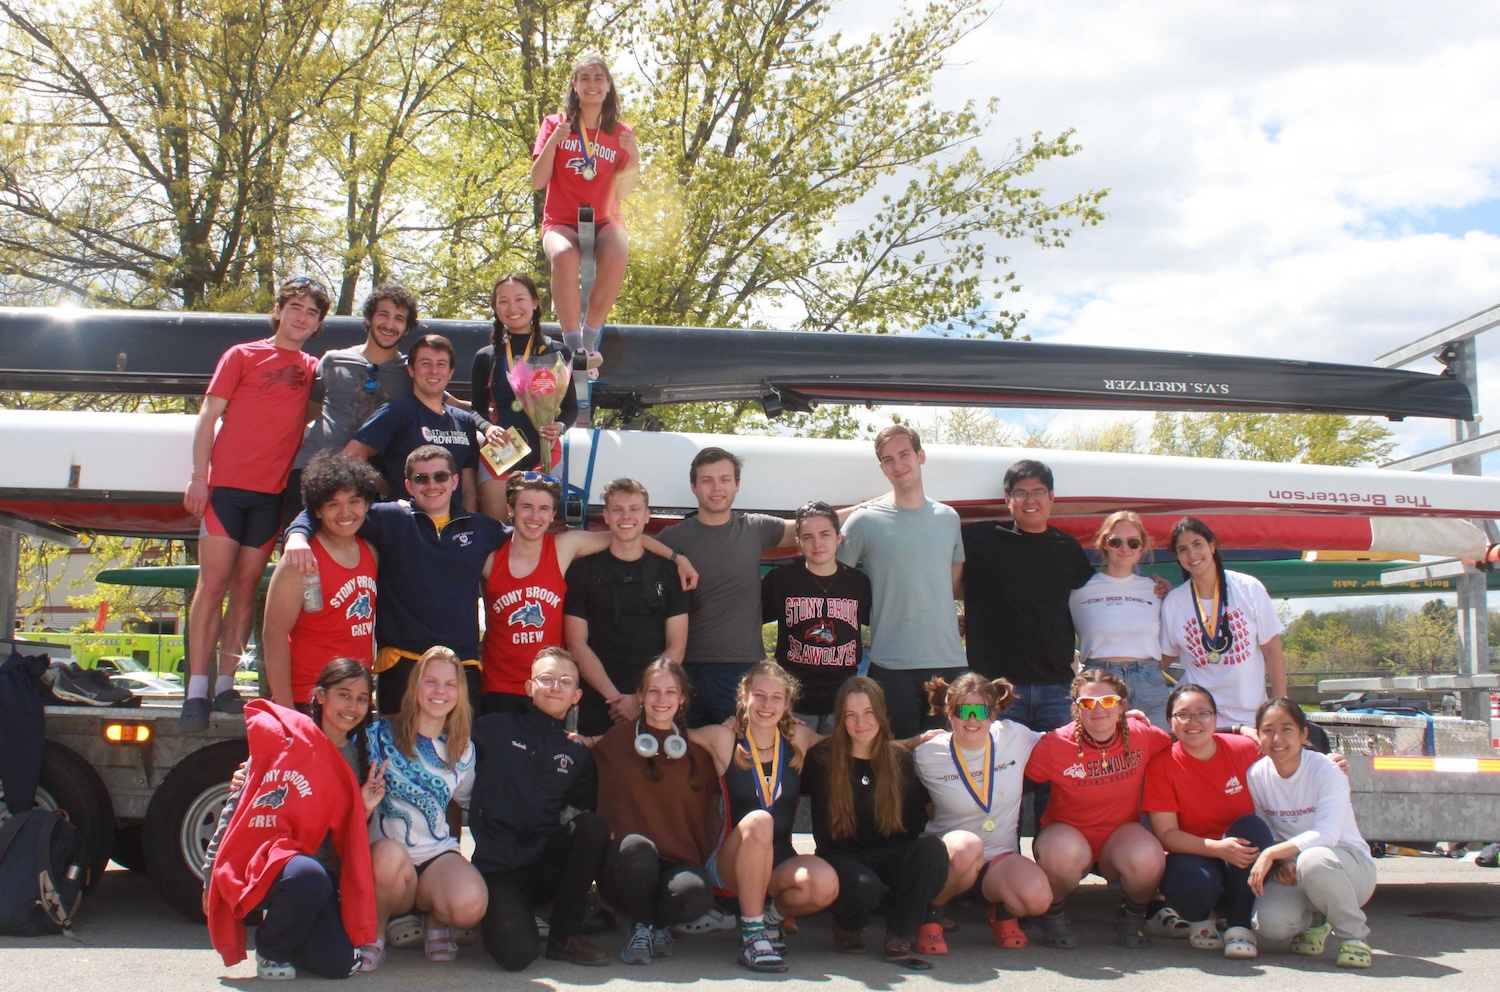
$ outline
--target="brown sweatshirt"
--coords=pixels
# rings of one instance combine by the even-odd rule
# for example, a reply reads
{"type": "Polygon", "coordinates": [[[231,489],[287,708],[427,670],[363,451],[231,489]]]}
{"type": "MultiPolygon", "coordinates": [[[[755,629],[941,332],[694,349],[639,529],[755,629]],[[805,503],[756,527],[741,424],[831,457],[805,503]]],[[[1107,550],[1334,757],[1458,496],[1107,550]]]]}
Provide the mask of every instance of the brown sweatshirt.
{"type": "MultiPolygon", "coordinates": [[[[687,862],[703,867],[717,846],[722,822],[722,790],[712,756],[698,744],[689,744],[689,754],[674,760],[660,754],[647,760],[634,751],[635,723],[616,724],[594,745],[593,754],[599,777],[598,811],[617,839],[636,832],[655,842],[660,860],[687,862]],[[647,769],[654,765],[661,779],[654,782],[647,769]]],[[[660,743],[669,733],[642,726],[644,732],[654,733],[660,743]]]]}

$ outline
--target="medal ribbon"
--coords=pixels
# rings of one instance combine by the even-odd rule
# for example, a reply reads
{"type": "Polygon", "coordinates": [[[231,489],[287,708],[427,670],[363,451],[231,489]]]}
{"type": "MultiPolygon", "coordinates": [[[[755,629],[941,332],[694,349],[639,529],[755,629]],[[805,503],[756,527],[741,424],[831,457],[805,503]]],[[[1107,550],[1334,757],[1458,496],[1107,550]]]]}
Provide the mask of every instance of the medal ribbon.
{"type": "Polygon", "coordinates": [[[781,732],[776,728],[769,774],[763,773],[757,747],[747,727],[745,740],[747,749],[750,754],[752,767],[755,773],[755,781],[762,808],[770,810],[781,788],[783,769],[780,762],[781,752],[781,732]]]}
{"type": "Polygon", "coordinates": [[[984,800],[980,799],[979,788],[960,755],[960,749],[956,740],[952,740],[951,756],[954,764],[966,789],[976,803],[986,814],[990,813],[993,796],[993,738],[986,734],[982,777],[984,781],[984,800]]]}
{"type": "MultiPolygon", "coordinates": [[[[508,330],[504,336],[506,361],[505,369],[508,378],[510,370],[514,367],[515,361],[512,351],[511,335],[508,330]]],[[[521,357],[524,361],[530,354],[535,343],[535,335],[528,333],[528,340],[521,357]]]]}
{"type": "Polygon", "coordinates": [[[576,124],[582,145],[584,164],[586,168],[593,168],[596,160],[598,143],[597,139],[602,127],[602,121],[600,127],[596,128],[596,136],[594,141],[591,145],[586,128],[580,119],[576,124]]]}
{"type": "Polygon", "coordinates": [[[1213,624],[1211,629],[1203,611],[1201,602],[1195,587],[1191,590],[1195,614],[1200,626],[1202,644],[1206,651],[1225,651],[1229,644],[1220,642],[1228,640],[1220,637],[1220,629],[1225,623],[1227,611],[1227,599],[1221,599],[1219,584],[1216,577],[1211,608],[1213,624]]]}

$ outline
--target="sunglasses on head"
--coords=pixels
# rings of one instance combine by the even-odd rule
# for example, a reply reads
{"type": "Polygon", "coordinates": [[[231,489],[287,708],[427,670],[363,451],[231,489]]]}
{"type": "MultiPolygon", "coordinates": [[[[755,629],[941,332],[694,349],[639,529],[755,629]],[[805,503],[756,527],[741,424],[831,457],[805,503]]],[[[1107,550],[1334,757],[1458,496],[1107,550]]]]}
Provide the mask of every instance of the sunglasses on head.
{"type": "Polygon", "coordinates": [[[1115,694],[1110,694],[1099,696],[1078,696],[1074,701],[1077,705],[1086,710],[1101,709],[1112,709],[1121,703],[1122,696],[1115,694]]]}
{"type": "Polygon", "coordinates": [[[796,512],[796,516],[799,520],[809,515],[818,514],[826,514],[834,512],[830,504],[823,501],[808,501],[800,506],[796,512]]]}
{"type": "Polygon", "coordinates": [[[414,484],[420,486],[425,485],[430,481],[439,484],[445,484],[454,477],[454,473],[446,470],[441,470],[430,473],[416,473],[409,477],[410,481],[414,484]]]}
{"type": "Polygon", "coordinates": [[[364,391],[368,394],[373,394],[376,390],[378,385],[379,367],[372,363],[367,365],[367,377],[364,384],[364,391]]]}
{"type": "Polygon", "coordinates": [[[990,711],[988,706],[983,704],[962,704],[957,707],[956,716],[961,720],[984,720],[990,718],[990,711]]]}
{"type": "Polygon", "coordinates": [[[1129,538],[1123,539],[1116,537],[1110,537],[1105,542],[1106,546],[1113,549],[1118,549],[1125,545],[1132,550],[1139,550],[1142,546],[1143,542],[1138,538],[1129,538]]]}
{"type": "Polygon", "coordinates": [[[533,471],[527,471],[519,473],[521,481],[528,483],[536,482],[540,482],[547,485],[555,485],[559,484],[559,480],[553,476],[544,473],[533,471]]]}
{"type": "Polygon", "coordinates": [[[301,276],[289,279],[283,282],[282,289],[306,287],[311,291],[317,293],[326,294],[326,290],[322,283],[317,280],[307,276],[301,276]]]}

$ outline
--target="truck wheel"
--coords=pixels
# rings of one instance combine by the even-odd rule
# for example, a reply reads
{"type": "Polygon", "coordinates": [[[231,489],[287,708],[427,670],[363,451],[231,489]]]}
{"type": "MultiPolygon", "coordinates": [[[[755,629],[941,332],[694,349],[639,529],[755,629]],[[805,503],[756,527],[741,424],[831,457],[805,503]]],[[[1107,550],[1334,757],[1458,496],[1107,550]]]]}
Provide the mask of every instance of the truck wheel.
{"type": "Polygon", "coordinates": [[[35,800],[37,808],[63,811],[76,829],[84,851],[81,861],[87,871],[83,890],[88,891],[99,881],[110,859],[114,834],[114,815],[107,788],[93,768],[72,750],[53,741],[47,741],[43,751],[40,781],[35,800]]]}
{"type": "Polygon", "coordinates": [[[202,897],[204,882],[201,865],[230,792],[229,779],[247,754],[247,742],[238,739],[211,745],[191,754],[172,769],[153,795],[144,824],[144,858],[148,873],[165,901],[189,920],[203,922],[202,897]]]}
{"type": "Polygon", "coordinates": [[[145,873],[146,869],[143,846],[144,842],[143,823],[138,821],[125,826],[117,825],[110,859],[127,870],[145,873]]]}

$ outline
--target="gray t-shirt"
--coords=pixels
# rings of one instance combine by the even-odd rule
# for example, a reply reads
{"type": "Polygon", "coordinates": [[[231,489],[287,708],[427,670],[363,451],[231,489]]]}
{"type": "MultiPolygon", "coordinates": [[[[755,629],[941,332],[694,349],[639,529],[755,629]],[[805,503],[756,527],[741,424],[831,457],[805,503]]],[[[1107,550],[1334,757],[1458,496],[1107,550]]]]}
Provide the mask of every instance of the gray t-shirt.
{"type": "Polygon", "coordinates": [[[870,662],[883,668],[906,670],[968,667],[958,630],[951,566],[965,561],[958,514],[949,506],[929,499],[921,509],[902,509],[887,499],[851,513],[843,528],[844,539],[837,558],[847,565],[863,564],[873,586],[870,662]]]}
{"type": "Polygon", "coordinates": [[[735,512],[727,524],[709,526],[692,517],[665,529],[657,536],[664,544],[688,557],[700,574],[690,618],[685,662],[705,664],[752,664],[765,659],[760,602],[760,566],[764,549],[779,546],[785,532],[785,520],[776,516],[735,512]]]}
{"type": "Polygon", "coordinates": [[[295,468],[305,468],[312,457],[324,451],[340,451],[372,415],[390,400],[412,394],[412,382],[403,355],[378,365],[376,377],[371,381],[369,373],[372,363],[365,358],[360,347],[327,351],[318,362],[311,401],[321,403],[321,411],[308,428],[294,463],[295,468]],[[372,381],[374,385],[373,391],[366,387],[372,381]]]}

